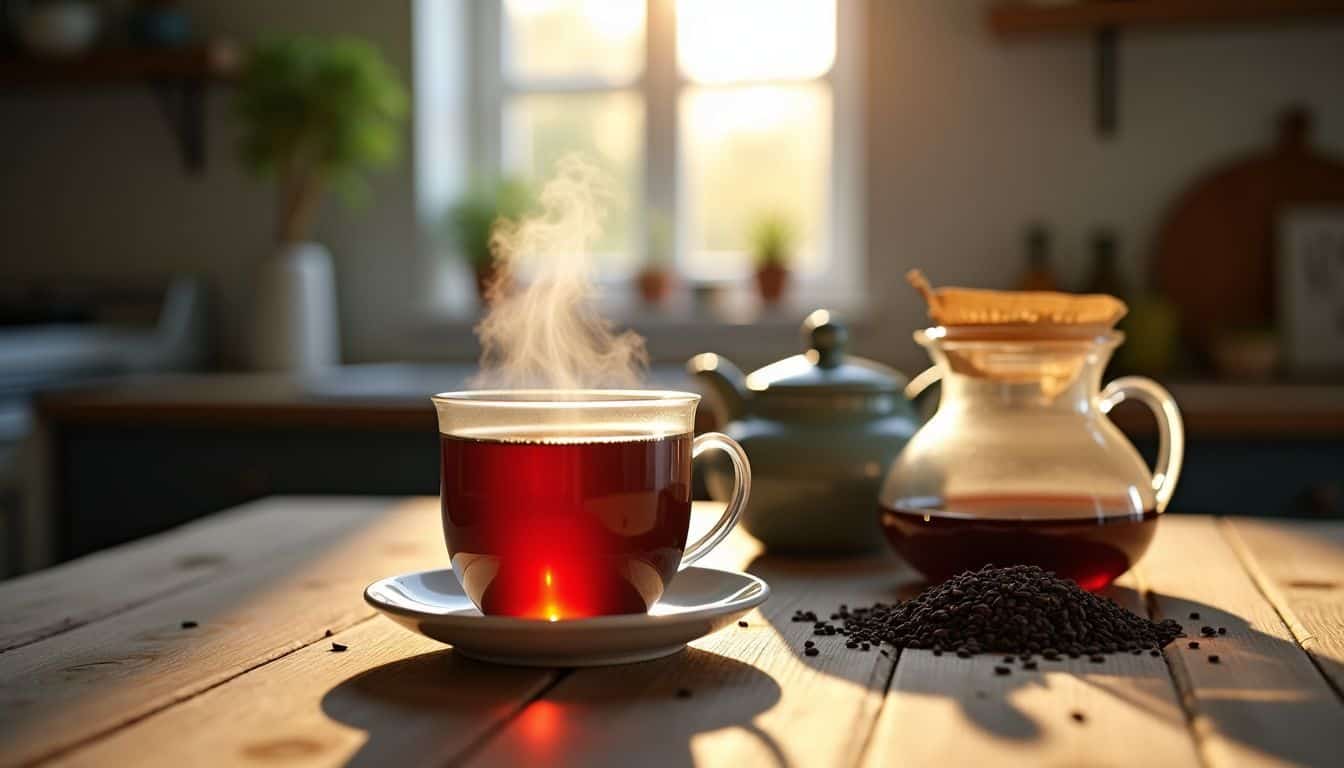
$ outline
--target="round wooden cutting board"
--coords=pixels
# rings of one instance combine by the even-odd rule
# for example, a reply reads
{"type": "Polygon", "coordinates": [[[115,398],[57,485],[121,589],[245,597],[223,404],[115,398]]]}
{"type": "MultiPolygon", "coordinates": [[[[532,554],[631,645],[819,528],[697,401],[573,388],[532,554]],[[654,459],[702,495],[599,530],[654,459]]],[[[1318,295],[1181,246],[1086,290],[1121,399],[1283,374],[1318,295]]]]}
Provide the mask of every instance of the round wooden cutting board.
{"type": "Polygon", "coordinates": [[[1278,213],[1295,205],[1344,202],[1344,163],[1313,151],[1310,146],[1311,119],[1306,110],[1292,109],[1280,118],[1277,143],[1266,151],[1240,158],[1195,181],[1172,205],[1160,229],[1153,268],[1158,287],[1179,309],[1183,335],[1193,349],[1205,353],[1223,332],[1273,327],[1276,314],[1275,226],[1278,213]]]}

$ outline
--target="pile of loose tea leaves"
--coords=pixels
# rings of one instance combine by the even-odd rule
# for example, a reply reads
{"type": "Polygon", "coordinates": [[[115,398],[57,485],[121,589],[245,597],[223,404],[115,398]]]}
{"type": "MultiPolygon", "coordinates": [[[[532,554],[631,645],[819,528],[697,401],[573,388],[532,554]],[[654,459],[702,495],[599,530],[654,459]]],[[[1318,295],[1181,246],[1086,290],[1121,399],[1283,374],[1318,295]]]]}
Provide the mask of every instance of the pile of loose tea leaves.
{"type": "Polygon", "coordinates": [[[868,644],[884,643],[903,648],[932,649],[935,653],[954,652],[962,656],[985,652],[1012,654],[1039,654],[1048,660],[1084,656],[1100,661],[1099,654],[1155,652],[1183,634],[1180,624],[1170,619],[1157,623],[1124,609],[1112,600],[1086,592],[1075,583],[1035,566],[985,567],[977,571],[967,571],[928,589],[910,601],[893,605],[879,603],[870,607],[850,609],[845,605],[830,619],[842,621],[841,628],[802,611],[803,620],[814,620],[814,634],[829,635],[839,632],[866,651],[868,644]]]}

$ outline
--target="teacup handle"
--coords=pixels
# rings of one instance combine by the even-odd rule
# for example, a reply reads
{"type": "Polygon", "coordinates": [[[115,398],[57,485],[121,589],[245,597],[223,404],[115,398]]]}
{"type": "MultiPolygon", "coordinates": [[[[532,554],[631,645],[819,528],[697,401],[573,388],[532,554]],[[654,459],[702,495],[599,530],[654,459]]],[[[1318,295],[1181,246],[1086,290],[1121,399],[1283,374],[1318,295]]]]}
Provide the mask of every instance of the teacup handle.
{"type": "Polygon", "coordinates": [[[1158,422],[1159,434],[1159,450],[1152,478],[1157,513],[1164,511],[1174,492],[1182,467],[1184,448],[1184,434],[1182,417],[1174,400],[1168,391],[1154,381],[1145,377],[1128,376],[1111,381],[1100,394],[1099,406],[1102,413],[1108,413],[1115,406],[1127,399],[1135,399],[1147,405],[1153,412],[1158,422]]]}
{"type": "Polygon", "coordinates": [[[703,434],[695,438],[692,445],[692,459],[707,450],[718,449],[728,454],[734,468],[734,487],[723,515],[706,534],[686,548],[678,570],[683,570],[706,555],[730,533],[737,523],[740,513],[748,501],[751,487],[751,469],[745,452],[735,440],[721,433],[713,432],[703,434]]]}

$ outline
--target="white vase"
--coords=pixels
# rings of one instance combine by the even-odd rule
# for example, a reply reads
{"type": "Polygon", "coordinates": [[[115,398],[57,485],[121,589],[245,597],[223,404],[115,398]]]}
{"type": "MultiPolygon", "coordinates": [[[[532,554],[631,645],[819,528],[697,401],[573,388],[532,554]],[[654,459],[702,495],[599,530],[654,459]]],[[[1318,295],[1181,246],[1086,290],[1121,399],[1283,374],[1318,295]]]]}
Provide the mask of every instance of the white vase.
{"type": "Polygon", "coordinates": [[[327,249],[319,243],[304,242],[284,245],[261,268],[257,285],[252,349],[254,366],[258,369],[305,373],[314,372],[339,363],[339,336],[334,274],[331,257],[327,249]]]}

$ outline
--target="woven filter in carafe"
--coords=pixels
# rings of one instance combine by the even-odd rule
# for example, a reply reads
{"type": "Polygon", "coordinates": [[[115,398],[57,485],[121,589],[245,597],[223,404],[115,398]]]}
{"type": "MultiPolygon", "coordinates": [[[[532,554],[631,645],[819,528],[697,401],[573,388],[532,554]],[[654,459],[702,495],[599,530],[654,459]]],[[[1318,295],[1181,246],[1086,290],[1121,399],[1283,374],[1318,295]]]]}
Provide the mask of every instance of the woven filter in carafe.
{"type": "Polygon", "coordinates": [[[1036,291],[996,291],[953,287],[933,288],[919,270],[911,270],[906,276],[908,282],[922,294],[928,305],[929,316],[938,326],[1004,326],[1031,327],[1042,333],[1052,327],[1077,328],[1111,328],[1127,313],[1127,307],[1120,299],[1104,294],[1076,294],[1036,291]]]}
{"type": "Polygon", "coordinates": [[[1072,294],[1057,292],[997,291],[947,287],[934,289],[918,269],[908,272],[906,280],[922,294],[928,304],[929,317],[941,328],[942,338],[949,342],[1005,342],[944,346],[949,366],[956,373],[1010,383],[1040,382],[1042,392],[1051,397],[1069,387],[1085,364],[1097,338],[1107,336],[1128,309],[1117,297],[1101,294],[1072,294]]]}

